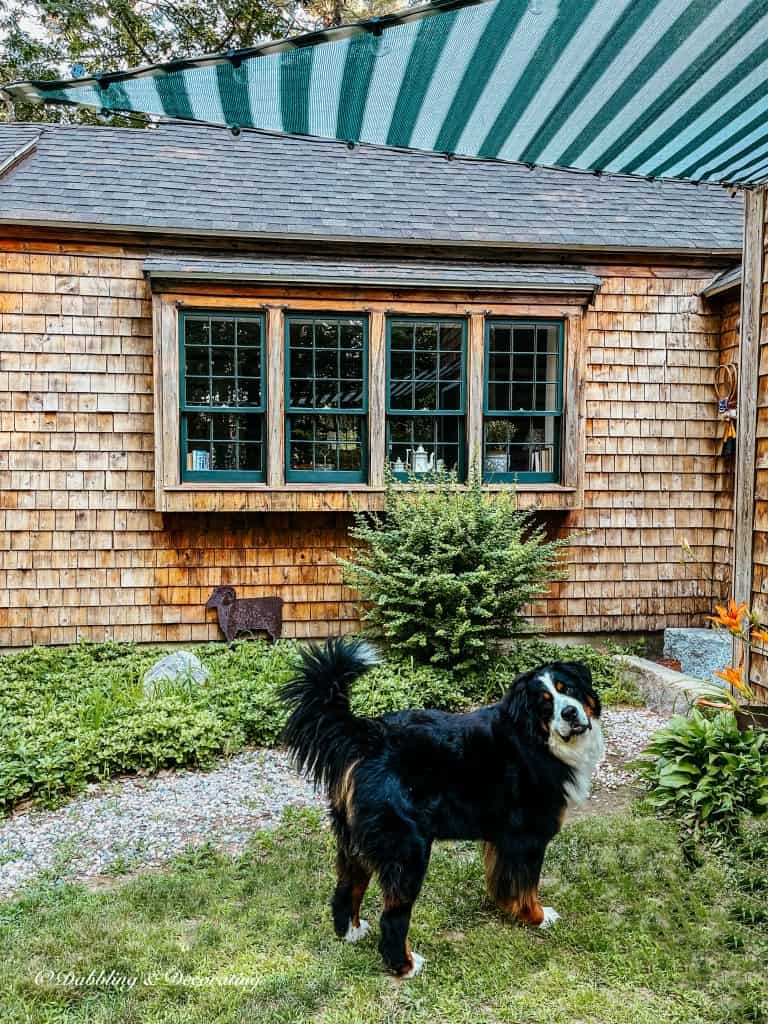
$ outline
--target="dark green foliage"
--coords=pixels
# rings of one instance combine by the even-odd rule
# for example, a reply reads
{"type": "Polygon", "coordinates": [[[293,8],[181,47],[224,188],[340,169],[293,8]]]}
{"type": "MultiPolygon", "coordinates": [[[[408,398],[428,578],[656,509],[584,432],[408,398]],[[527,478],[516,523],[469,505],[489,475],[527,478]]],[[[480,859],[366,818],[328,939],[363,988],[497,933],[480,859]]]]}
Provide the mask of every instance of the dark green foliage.
{"type": "Polygon", "coordinates": [[[210,645],[196,650],[211,674],[204,687],[183,682],[163,685],[156,694],[145,695],[140,681],[146,669],[165,652],[126,645],[80,645],[64,649],[34,648],[21,654],[0,658],[0,809],[32,794],[47,802],[80,789],[87,781],[135,770],[154,771],[166,765],[208,766],[217,754],[235,751],[247,743],[274,743],[283,723],[276,689],[291,676],[294,645],[257,642],[228,646],[210,645]]]}
{"type": "Polygon", "coordinates": [[[637,766],[649,789],[646,803],[658,812],[678,819],[688,837],[695,839],[707,831],[723,834],[737,832],[744,814],[758,815],[768,812],[768,734],[754,731],[740,732],[731,711],[708,715],[694,708],[688,717],[676,716],[667,727],[657,732],[637,766]]]}
{"type": "Polygon", "coordinates": [[[483,669],[493,661],[499,642],[524,628],[523,607],[545,594],[550,583],[564,577],[564,539],[548,540],[530,512],[519,510],[514,493],[489,494],[483,491],[480,476],[475,472],[464,489],[449,475],[435,477],[434,485],[405,488],[390,480],[383,515],[356,514],[352,536],[359,545],[349,560],[342,561],[346,582],[356,590],[365,604],[361,610],[367,629],[399,656],[461,672],[483,669]]]}
{"type": "MultiPolygon", "coordinates": [[[[81,789],[87,781],[139,770],[153,771],[169,765],[208,766],[218,754],[234,752],[247,744],[275,744],[286,713],[277,696],[278,688],[292,675],[296,645],[288,640],[272,645],[260,640],[227,645],[212,644],[196,649],[211,675],[203,687],[186,681],[162,685],[147,696],[140,682],[148,667],[165,652],[125,644],[80,645],[62,649],[36,647],[20,654],[0,657],[0,811],[31,795],[48,804],[81,789]]],[[[458,677],[446,670],[389,660],[362,677],[353,688],[352,703],[356,713],[374,715],[410,707],[456,710],[496,700],[519,672],[566,654],[562,649],[535,639],[517,644],[514,656],[502,658],[486,672],[458,677]]],[[[580,647],[576,654],[592,661],[597,686],[610,694],[621,678],[616,665],[608,656],[580,647]]]]}

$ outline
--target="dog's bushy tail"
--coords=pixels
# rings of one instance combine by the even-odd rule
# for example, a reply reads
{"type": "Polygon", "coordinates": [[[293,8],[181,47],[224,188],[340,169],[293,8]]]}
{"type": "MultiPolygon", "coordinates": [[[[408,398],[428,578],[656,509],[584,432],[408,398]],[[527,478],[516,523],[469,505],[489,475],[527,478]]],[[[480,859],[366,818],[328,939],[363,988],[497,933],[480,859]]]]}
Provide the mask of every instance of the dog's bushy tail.
{"type": "Polygon", "coordinates": [[[283,741],[290,751],[297,767],[331,792],[339,783],[347,767],[356,760],[374,752],[381,746],[383,727],[377,720],[354,716],[350,708],[349,689],[352,682],[379,660],[376,651],[364,640],[338,637],[321,644],[313,643],[302,649],[297,676],[282,688],[281,697],[291,710],[282,734],[283,741]]]}

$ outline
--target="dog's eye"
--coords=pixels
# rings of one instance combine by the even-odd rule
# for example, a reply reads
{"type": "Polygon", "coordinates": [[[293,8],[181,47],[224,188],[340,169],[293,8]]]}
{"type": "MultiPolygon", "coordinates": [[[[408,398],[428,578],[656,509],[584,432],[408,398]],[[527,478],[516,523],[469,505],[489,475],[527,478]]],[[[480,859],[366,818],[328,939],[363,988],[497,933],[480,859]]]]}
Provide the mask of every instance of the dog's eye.
{"type": "Polygon", "coordinates": [[[560,681],[555,682],[555,687],[558,692],[561,693],[565,692],[566,689],[565,684],[560,681]]]}
{"type": "Polygon", "coordinates": [[[553,699],[552,695],[548,691],[544,691],[542,694],[542,698],[547,702],[551,702],[553,699]]]}

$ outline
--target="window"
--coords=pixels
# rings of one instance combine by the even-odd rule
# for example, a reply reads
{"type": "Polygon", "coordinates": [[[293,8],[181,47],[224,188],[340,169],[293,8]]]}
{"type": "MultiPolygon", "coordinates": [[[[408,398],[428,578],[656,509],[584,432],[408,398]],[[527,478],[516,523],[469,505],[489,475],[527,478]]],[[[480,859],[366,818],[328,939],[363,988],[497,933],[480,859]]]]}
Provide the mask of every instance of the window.
{"type": "Polygon", "coordinates": [[[318,481],[365,482],[367,475],[366,439],[367,429],[367,319],[356,317],[288,315],[286,319],[286,481],[318,481]]]}
{"type": "Polygon", "coordinates": [[[181,479],[193,481],[264,481],[265,451],[265,392],[264,319],[259,315],[219,314],[185,312],[180,314],[180,375],[181,479]]]}
{"type": "Polygon", "coordinates": [[[461,480],[465,474],[465,322],[454,319],[390,318],[387,323],[387,457],[390,469],[398,479],[407,479],[409,473],[419,476],[442,471],[456,471],[461,480]]]}
{"type": "Polygon", "coordinates": [[[562,408],[562,366],[563,328],[561,322],[491,320],[486,323],[486,341],[483,472],[486,481],[555,482],[560,478],[560,439],[562,408]]]}

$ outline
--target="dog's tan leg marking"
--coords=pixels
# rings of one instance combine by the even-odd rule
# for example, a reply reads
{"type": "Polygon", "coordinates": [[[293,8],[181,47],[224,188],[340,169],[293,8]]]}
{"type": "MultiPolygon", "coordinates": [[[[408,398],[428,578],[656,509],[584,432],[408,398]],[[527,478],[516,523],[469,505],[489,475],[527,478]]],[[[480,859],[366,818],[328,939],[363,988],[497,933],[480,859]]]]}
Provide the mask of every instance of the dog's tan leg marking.
{"type": "Polygon", "coordinates": [[[521,923],[532,927],[547,928],[560,917],[553,908],[541,906],[536,886],[520,891],[504,898],[499,897],[500,866],[498,851],[494,844],[486,842],[483,846],[484,865],[488,892],[502,910],[517,918],[521,923]]]}

